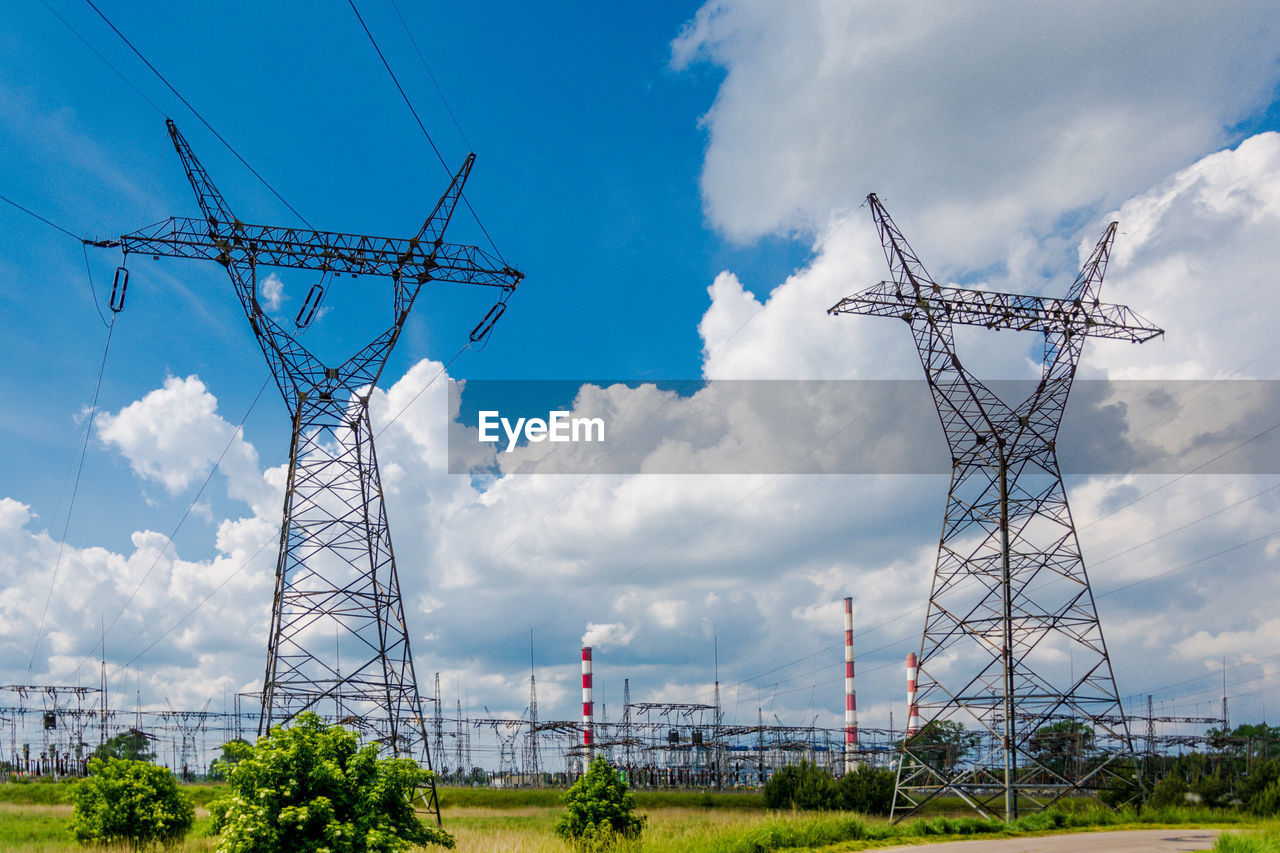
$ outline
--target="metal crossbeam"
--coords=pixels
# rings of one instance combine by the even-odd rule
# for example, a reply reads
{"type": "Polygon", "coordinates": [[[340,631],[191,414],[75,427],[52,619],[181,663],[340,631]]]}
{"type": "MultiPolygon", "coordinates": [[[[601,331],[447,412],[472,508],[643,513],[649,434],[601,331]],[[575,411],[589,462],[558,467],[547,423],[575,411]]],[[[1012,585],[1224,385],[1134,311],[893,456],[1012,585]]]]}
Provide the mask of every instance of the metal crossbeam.
{"type": "MultiPolygon", "coordinates": [[[[120,238],[124,252],[216,261],[225,268],[290,414],[293,428],[258,734],[305,711],[329,712],[396,755],[417,755],[430,770],[431,751],[413,659],[373,439],[368,403],[422,286],[433,281],[493,287],[500,291],[500,307],[523,275],[477,247],[444,242],[444,235],[475,159],[469,155],[415,237],[393,238],[245,224],[237,218],[172,120],[167,127],[204,217],[169,219],[120,238]],[[261,308],[257,293],[259,268],[282,267],[390,279],[393,323],[372,341],[337,366],[326,364],[261,308]]],[[[427,810],[440,820],[434,777],[423,795],[427,810]]],[[[490,327],[500,312],[497,305],[481,325],[490,327]]]]}
{"type": "Polygon", "coordinates": [[[1068,795],[1098,796],[1109,787],[1128,785],[1134,752],[1057,461],[1056,438],[1086,336],[1144,342],[1164,333],[1125,307],[1102,303],[1098,296],[1117,226],[1110,223],[1063,299],[939,286],[930,276],[874,193],[867,198],[892,278],[835,304],[828,313],[896,317],[910,327],[952,456],[951,480],[918,662],[915,702],[908,715],[924,723],[902,741],[893,811],[895,820],[914,813],[939,796],[956,795],[982,814],[1001,811],[1011,820],[1021,807],[1041,808],[1068,795]],[[1044,337],[1041,380],[1023,401],[1007,404],[963,365],[955,347],[954,325],[1040,332],[1044,337]],[[1064,725],[1092,742],[1088,761],[1057,760],[1035,746],[1050,741],[1064,725]]]}
{"type": "Polygon", "coordinates": [[[416,238],[390,238],[238,223],[218,223],[212,229],[206,220],[190,218],[170,218],[120,238],[125,252],[217,261],[225,266],[235,262],[261,266],[301,269],[352,275],[401,277],[423,283],[431,281],[492,286],[510,291],[514,289],[523,275],[474,245],[423,243],[416,238]]]}
{"type": "Polygon", "coordinates": [[[1126,306],[1107,303],[994,292],[936,285],[931,282],[927,288],[905,290],[897,282],[883,281],[856,295],[842,300],[829,310],[829,314],[859,314],[900,318],[910,323],[918,319],[928,323],[930,315],[938,315],[951,324],[980,326],[990,329],[1008,329],[1043,333],[1058,332],[1142,343],[1164,334],[1162,330],[1147,322],[1126,306]]]}

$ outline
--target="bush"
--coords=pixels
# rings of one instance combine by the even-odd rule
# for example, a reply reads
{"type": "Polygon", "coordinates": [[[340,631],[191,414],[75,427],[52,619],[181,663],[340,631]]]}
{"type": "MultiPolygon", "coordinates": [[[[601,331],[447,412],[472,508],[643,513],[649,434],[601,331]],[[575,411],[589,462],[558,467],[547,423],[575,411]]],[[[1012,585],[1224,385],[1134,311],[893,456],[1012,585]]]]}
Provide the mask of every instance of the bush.
{"type": "Polygon", "coordinates": [[[799,764],[785,766],[777,770],[764,785],[763,792],[766,808],[780,810],[795,808],[805,810],[831,810],[839,807],[835,783],[829,772],[803,759],[799,764]]]}
{"type": "Polygon", "coordinates": [[[1272,782],[1269,786],[1253,795],[1248,802],[1249,811],[1260,816],[1268,817],[1280,814],[1280,779],[1272,782]]]}
{"type": "Polygon", "coordinates": [[[236,761],[227,774],[231,796],[210,804],[215,833],[221,834],[217,849],[226,853],[254,853],[328,850],[334,853],[391,853],[419,843],[454,847],[453,837],[437,827],[426,825],[414,815],[411,796],[431,776],[408,758],[379,758],[376,745],[359,748],[355,735],[339,726],[328,726],[314,713],[299,714],[290,728],[275,727],[254,746],[236,747],[236,761]]]}
{"type": "Polygon", "coordinates": [[[584,774],[561,798],[567,809],[555,827],[556,834],[586,848],[599,849],[610,847],[618,839],[635,839],[642,831],[646,818],[634,814],[635,798],[619,774],[603,756],[597,756],[584,774]]]}
{"type": "Polygon", "coordinates": [[[836,783],[835,789],[836,801],[840,809],[874,815],[888,815],[892,808],[896,780],[893,770],[873,768],[867,765],[863,765],[847,773],[836,783]]]}
{"type": "Polygon", "coordinates": [[[1187,805],[1186,795],[1191,791],[1184,781],[1178,776],[1170,775],[1156,783],[1147,802],[1148,806],[1155,808],[1175,807],[1187,805]]]}
{"type": "Polygon", "coordinates": [[[93,758],[89,764],[90,776],[75,785],[71,793],[73,805],[71,831],[81,844],[102,844],[124,842],[135,848],[161,843],[167,845],[175,843],[186,835],[193,822],[194,808],[189,798],[179,790],[171,772],[148,762],[114,758],[93,758]]]}

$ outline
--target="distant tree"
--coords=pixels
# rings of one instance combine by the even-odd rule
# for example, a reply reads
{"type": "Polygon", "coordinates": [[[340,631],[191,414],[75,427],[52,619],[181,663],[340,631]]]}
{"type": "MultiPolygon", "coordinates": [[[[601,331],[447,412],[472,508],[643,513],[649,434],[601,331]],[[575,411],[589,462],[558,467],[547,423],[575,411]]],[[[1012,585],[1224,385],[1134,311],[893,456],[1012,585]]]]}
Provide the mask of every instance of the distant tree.
{"type": "Polygon", "coordinates": [[[154,761],[156,755],[150,748],[150,739],[145,733],[132,728],[127,731],[110,738],[94,750],[93,757],[104,759],[113,758],[135,761],[154,761]]]}
{"type": "Polygon", "coordinates": [[[603,756],[597,756],[587,770],[561,798],[566,808],[555,828],[556,834],[586,849],[600,849],[609,847],[619,838],[633,839],[639,836],[644,827],[645,817],[634,814],[635,799],[621,775],[603,756]]]}
{"type": "Polygon", "coordinates": [[[1028,745],[1030,754],[1039,762],[1057,773],[1065,773],[1068,769],[1068,763],[1073,759],[1078,760],[1087,755],[1093,750],[1095,742],[1095,732],[1091,727],[1079,721],[1071,720],[1062,720],[1041,727],[1030,737],[1028,745]]]}
{"type": "Polygon", "coordinates": [[[927,724],[924,728],[908,741],[909,747],[918,755],[922,756],[932,765],[949,774],[965,760],[970,752],[977,747],[980,741],[979,733],[967,730],[961,723],[947,720],[934,720],[927,724]]]}
{"type": "Polygon", "coordinates": [[[416,845],[434,844],[453,848],[454,838],[437,827],[424,824],[414,813],[411,797],[430,774],[408,758],[380,758],[375,744],[360,748],[355,735],[339,726],[328,726],[314,713],[300,714],[289,728],[276,727],[246,750],[237,746],[232,751],[238,759],[227,774],[231,795],[209,805],[214,817],[214,831],[222,835],[216,848],[224,853],[298,853],[322,850],[338,853],[390,853],[416,845]]]}
{"type": "Polygon", "coordinates": [[[846,773],[836,782],[835,789],[836,801],[840,809],[872,815],[886,815],[891,812],[896,781],[894,771],[882,768],[874,768],[868,765],[862,765],[856,769],[846,773]]]}
{"type": "Polygon", "coordinates": [[[1176,775],[1169,775],[1155,784],[1147,800],[1147,804],[1154,808],[1176,807],[1187,805],[1190,790],[1185,781],[1176,775]]]}
{"type": "Polygon", "coordinates": [[[71,828],[73,835],[82,844],[99,844],[126,843],[135,848],[158,843],[169,845],[182,839],[190,829],[194,816],[194,807],[185,793],[180,792],[170,771],[147,762],[113,758],[92,758],[89,763],[90,776],[76,784],[71,793],[73,805],[71,828]]]}
{"type": "Polygon", "coordinates": [[[787,765],[777,769],[766,782],[763,788],[763,798],[767,808],[779,810],[791,809],[814,810],[829,810],[839,808],[835,781],[829,772],[806,760],[799,763],[787,765]]]}

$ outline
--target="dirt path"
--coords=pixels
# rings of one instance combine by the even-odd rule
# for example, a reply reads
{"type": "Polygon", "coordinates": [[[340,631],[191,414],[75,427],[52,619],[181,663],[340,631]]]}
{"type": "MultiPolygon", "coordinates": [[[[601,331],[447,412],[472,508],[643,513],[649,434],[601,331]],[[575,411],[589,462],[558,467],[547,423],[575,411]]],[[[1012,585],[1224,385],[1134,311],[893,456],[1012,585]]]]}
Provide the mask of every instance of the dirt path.
{"type": "Polygon", "coordinates": [[[1210,850],[1220,830],[1188,829],[1159,829],[1155,830],[1138,830],[1072,833],[1039,837],[981,840],[906,846],[887,848],[898,853],[909,851],[926,851],[930,853],[1065,853],[1174,853],[1210,850]]]}

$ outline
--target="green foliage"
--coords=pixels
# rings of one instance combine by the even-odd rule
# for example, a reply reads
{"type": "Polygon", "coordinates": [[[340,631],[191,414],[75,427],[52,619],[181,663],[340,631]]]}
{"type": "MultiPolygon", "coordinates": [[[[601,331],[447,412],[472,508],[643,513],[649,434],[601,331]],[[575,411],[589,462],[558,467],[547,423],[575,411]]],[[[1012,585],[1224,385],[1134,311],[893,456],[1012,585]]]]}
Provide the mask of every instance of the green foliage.
{"type": "Polygon", "coordinates": [[[763,788],[764,801],[767,808],[778,810],[792,809],[813,810],[829,810],[838,808],[835,782],[827,771],[803,759],[799,764],[787,765],[778,769],[766,782],[763,788]]]}
{"type": "Polygon", "coordinates": [[[981,737],[979,733],[967,730],[961,723],[948,720],[934,720],[925,725],[923,729],[910,739],[909,746],[916,755],[920,756],[929,764],[948,774],[963,762],[970,752],[978,746],[981,737]]]}
{"type": "Polygon", "coordinates": [[[222,745],[222,755],[211,763],[208,774],[214,779],[225,779],[233,767],[242,760],[252,755],[253,751],[253,746],[243,739],[236,738],[222,745]]]}
{"type": "Polygon", "coordinates": [[[603,849],[612,846],[617,839],[633,839],[639,836],[644,827],[645,817],[634,814],[635,798],[620,775],[603,756],[597,756],[587,770],[561,798],[566,808],[555,828],[556,834],[589,849],[603,849]]]}
{"type": "Polygon", "coordinates": [[[1280,815],[1280,779],[1272,782],[1269,786],[1254,794],[1247,802],[1249,811],[1260,816],[1271,816],[1280,815]]]}
{"type": "Polygon", "coordinates": [[[1224,833],[1219,835],[1212,849],[1213,853],[1280,853],[1280,827],[1273,826],[1261,830],[1245,833],[1224,833]]]}
{"type": "Polygon", "coordinates": [[[1280,761],[1273,759],[1258,764],[1251,773],[1242,779],[1236,786],[1236,795],[1252,813],[1261,816],[1271,816],[1280,814],[1280,761]]]}
{"type": "Polygon", "coordinates": [[[113,737],[101,744],[94,750],[93,757],[102,758],[116,758],[137,761],[154,761],[156,755],[151,751],[149,740],[146,734],[136,729],[129,730],[113,737]]]}
{"type": "Polygon", "coordinates": [[[1039,728],[1032,736],[1028,745],[1031,755],[1042,764],[1058,773],[1069,772],[1068,764],[1073,760],[1078,761],[1092,752],[1095,742],[1095,731],[1089,726],[1077,720],[1062,720],[1039,728]]]}
{"type": "Polygon", "coordinates": [[[73,811],[70,830],[81,844],[99,844],[125,842],[136,849],[158,843],[172,844],[182,839],[190,829],[194,816],[194,808],[187,796],[179,791],[171,772],[148,762],[111,758],[93,758],[89,765],[91,776],[78,783],[72,791],[73,811]]]}
{"type": "Polygon", "coordinates": [[[359,748],[355,735],[339,726],[328,726],[314,713],[299,714],[290,728],[275,727],[252,747],[235,747],[237,760],[228,772],[230,796],[210,804],[215,833],[221,834],[217,849],[226,853],[293,852],[325,850],[335,853],[388,853],[405,850],[412,844],[454,846],[453,837],[437,827],[425,825],[414,813],[410,799],[417,787],[431,777],[410,759],[380,759],[375,745],[359,748]]]}
{"type": "Polygon", "coordinates": [[[1159,781],[1154,787],[1148,799],[1148,805],[1153,808],[1159,808],[1183,806],[1187,804],[1187,794],[1190,793],[1190,789],[1181,777],[1174,775],[1170,775],[1159,781]]]}
{"type": "Polygon", "coordinates": [[[835,785],[836,801],[840,809],[874,815],[888,815],[892,808],[895,785],[895,773],[891,770],[863,765],[852,771],[845,773],[835,785]]]}

